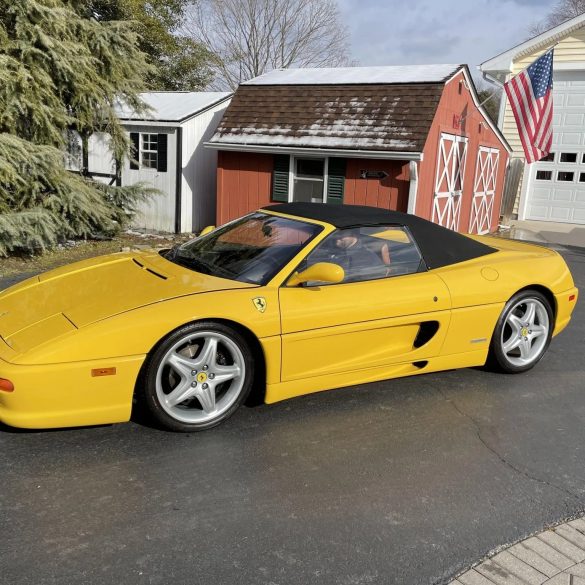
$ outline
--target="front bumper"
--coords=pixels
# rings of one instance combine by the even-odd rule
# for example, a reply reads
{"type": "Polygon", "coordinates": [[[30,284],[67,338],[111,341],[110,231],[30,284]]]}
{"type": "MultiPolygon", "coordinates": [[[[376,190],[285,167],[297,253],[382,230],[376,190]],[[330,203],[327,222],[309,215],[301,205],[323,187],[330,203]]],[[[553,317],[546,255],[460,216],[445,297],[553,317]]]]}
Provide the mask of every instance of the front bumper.
{"type": "Polygon", "coordinates": [[[145,355],[102,360],[46,365],[20,365],[12,364],[0,358],[0,377],[10,380],[14,385],[14,392],[0,391],[0,422],[14,427],[35,429],[95,425],[128,421],[131,413],[133,395],[137,378],[145,355]],[[92,370],[115,367],[115,375],[92,376],[92,370]]]}

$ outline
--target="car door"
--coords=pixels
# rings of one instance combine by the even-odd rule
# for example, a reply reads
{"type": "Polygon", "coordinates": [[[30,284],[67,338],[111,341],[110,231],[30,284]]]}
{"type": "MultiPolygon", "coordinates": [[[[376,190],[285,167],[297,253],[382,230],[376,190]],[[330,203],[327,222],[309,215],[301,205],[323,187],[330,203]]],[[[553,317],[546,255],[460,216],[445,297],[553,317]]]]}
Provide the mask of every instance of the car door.
{"type": "MultiPolygon", "coordinates": [[[[279,292],[282,335],[282,363],[281,378],[283,382],[329,374],[334,374],[429,359],[439,353],[449,324],[451,303],[448,289],[440,278],[427,271],[414,242],[406,230],[401,229],[401,238],[394,237],[397,227],[361,230],[359,236],[368,239],[367,248],[382,257],[383,247],[389,243],[394,261],[385,267],[381,258],[378,266],[373,259],[368,267],[340,284],[308,283],[304,286],[282,286],[279,292]]],[[[306,265],[311,265],[311,260],[345,264],[334,257],[327,259],[333,238],[345,237],[338,229],[308,256],[306,265]]]]}

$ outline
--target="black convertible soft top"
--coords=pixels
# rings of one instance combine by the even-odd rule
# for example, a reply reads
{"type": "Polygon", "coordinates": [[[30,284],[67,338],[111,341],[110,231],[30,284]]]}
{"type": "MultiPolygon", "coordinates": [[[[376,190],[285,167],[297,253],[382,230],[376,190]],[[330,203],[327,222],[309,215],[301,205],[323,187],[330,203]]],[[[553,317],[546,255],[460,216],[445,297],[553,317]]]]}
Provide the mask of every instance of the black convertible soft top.
{"type": "Polygon", "coordinates": [[[414,215],[372,207],[345,204],[339,205],[316,203],[287,203],[267,206],[263,209],[303,218],[326,222],[338,228],[347,228],[363,226],[396,225],[407,227],[413,236],[429,269],[434,269],[494,253],[496,249],[453,231],[414,215]]]}

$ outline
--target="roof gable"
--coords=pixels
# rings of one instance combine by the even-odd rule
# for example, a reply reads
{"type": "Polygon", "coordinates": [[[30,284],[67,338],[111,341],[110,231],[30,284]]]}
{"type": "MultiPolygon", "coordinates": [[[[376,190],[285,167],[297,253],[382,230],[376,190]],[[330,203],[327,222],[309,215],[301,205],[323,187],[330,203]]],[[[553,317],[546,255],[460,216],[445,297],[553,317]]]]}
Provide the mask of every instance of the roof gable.
{"type": "Polygon", "coordinates": [[[585,26],[585,12],[556,26],[509,49],[482,63],[479,67],[481,71],[486,73],[499,72],[508,72],[512,71],[512,64],[516,60],[558,42],[575,31],[585,26]]]}

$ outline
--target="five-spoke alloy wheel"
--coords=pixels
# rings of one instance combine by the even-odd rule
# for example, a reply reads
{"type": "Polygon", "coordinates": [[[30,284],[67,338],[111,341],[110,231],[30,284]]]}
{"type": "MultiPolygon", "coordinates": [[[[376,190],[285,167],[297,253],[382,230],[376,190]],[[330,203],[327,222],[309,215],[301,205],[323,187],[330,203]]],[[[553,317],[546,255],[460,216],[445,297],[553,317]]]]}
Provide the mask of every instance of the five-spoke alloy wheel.
{"type": "Polygon", "coordinates": [[[529,290],[519,292],[508,301],[497,323],[492,340],[490,350],[490,361],[493,366],[502,371],[509,373],[517,373],[525,371],[533,367],[542,357],[549,345],[554,325],[553,311],[547,298],[537,291],[529,290]]]}
{"type": "Polygon", "coordinates": [[[178,431],[190,431],[203,430],[215,426],[231,416],[249,394],[253,377],[253,359],[245,339],[240,333],[220,323],[201,322],[185,326],[168,336],[158,347],[150,358],[146,369],[145,398],[149,410],[164,427],[178,431]]]}

